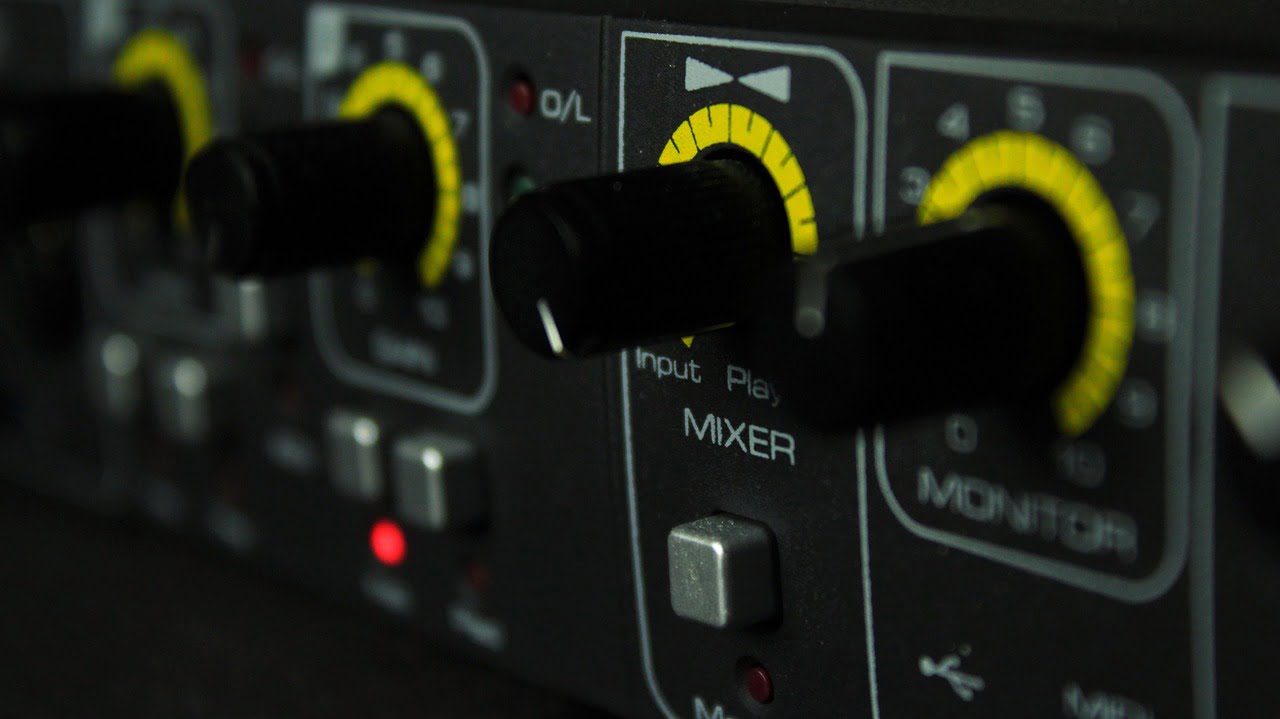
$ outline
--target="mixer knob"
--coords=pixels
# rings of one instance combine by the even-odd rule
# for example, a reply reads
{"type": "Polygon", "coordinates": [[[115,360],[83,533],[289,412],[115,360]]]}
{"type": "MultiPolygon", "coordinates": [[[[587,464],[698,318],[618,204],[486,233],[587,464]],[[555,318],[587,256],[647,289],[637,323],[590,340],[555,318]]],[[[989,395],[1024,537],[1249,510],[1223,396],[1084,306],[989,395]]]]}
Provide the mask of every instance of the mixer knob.
{"type": "Polygon", "coordinates": [[[210,268],[236,276],[273,276],[350,263],[364,258],[411,259],[430,233],[436,212],[436,185],[432,154],[419,126],[407,112],[389,106],[361,120],[324,123],[214,142],[194,158],[186,176],[186,190],[195,233],[203,244],[210,268]]]}
{"type": "Polygon", "coordinates": [[[766,278],[790,261],[792,254],[784,201],[763,167],[753,157],[724,156],[562,183],[523,195],[500,217],[491,242],[491,278],[498,304],[519,340],[545,355],[564,357],[593,355],[659,339],[684,336],[732,325],[749,316],[766,278]]]}
{"type": "Polygon", "coordinates": [[[185,151],[178,113],[169,93],[158,84],[136,90],[108,90],[61,92],[12,92],[0,94],[0,214],[0,227],[14,227],[61,218],[94,206],[118,204],[133,199],[155,200],[160,206],[171,200],[178,186],[185,151]]]}

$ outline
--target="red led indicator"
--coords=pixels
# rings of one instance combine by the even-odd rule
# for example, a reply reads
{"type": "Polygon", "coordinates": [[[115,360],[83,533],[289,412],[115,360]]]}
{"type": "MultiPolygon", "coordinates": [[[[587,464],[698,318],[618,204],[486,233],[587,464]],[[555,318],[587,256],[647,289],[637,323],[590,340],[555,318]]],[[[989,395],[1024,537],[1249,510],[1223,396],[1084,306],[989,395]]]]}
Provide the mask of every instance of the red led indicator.
{"type": "Polygon", "coordinates": [[[771,676],[763,666],[755,665],[746,670],[744,678],[745,687],[749,696],[756,702],[762,704],[769,703],[774,698],[774,689],[771,676]]]}
{"type": "Polygon", "coordinates": [[[396,566],[402,563],[406,554],[406,543],[404,533],[398,524],[388,519],[382,519],[375,522],[370,532],[369,541],[372,552],[379,562],[387,566],[396,566]]]}
{"type": "Polygon", "coordinates": [[[239,68],[243,79],[250,82],[258,81],[261,77],[264,60],[263,48],[257,43],[247,43],[241,46],[239,53],[239,68]]]}
{"type": "Polygon", "coordinates": [[[465,569],[465,576],[467,584],[471,590],[478,594],[482,594],[487,592],[491,586],[492,578],[487,567],[479,562],[470,562],[465,569]]]}
{"type": "Polygon", "coordinates": [[[508,103],[516,113],[526,116],[532,114],[535,108],[535,89],[533,83],[528,77],[521,76],[514,79],[508,89],[508,103]]]}

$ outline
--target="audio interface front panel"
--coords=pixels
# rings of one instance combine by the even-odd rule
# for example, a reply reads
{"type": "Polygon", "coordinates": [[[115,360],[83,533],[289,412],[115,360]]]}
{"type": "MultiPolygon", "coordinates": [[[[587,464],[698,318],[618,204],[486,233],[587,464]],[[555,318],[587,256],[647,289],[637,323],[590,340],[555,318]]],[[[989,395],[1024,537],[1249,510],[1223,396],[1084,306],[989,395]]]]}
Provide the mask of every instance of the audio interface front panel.
{"type": "MultiPolygon", "coordinates": [[[[1272,155],[1280,82],[1207,57],[1150,60],[1140,53],[1039,50],[1034,41],[930,43],[930,21],[896,43],[858,33],[682,23],[677,7],[639,17],[438,4],[11,1],[0,5],[11,43],[0,45],[0,78],[44,88],[170,84],[185,161],[219,138],[260,137],[271,152],[294,153],[287,128],[316,128],[301,183],[324,176],[330,156],[364,174],[333,179],[370,200],[411,152],[426,156],[427,238],[411,257],[384,254],[390,215],[342,218],[349,246],[339,267],[300,258],[324,250],[323,226],[273,226],[297,254],[253,255],[271,277],[210,275],[186,203],[98,207],[9,231],[6,394],[12,409],[4,449],[14,480],[109,513],[140,515],[343,601],[372,605],[484,662],[624,716],[1232,716],[1273,714],[1280,697],[1259,678],[1275,637],[1276,550],[1269,481],[1274,465],[1271,276],[1272,155]],[[572,212],[595,218],[572,232],[588,248],[598,227],[662,248],[682,222],[714,252],[638,258],[613,277],[568,277],[604,299],[570,322],[547,293],[526,327],[509,311],[523,267],[497,245],[517,208],[569,184],[602,203],[572,212]],[[794,256],[826,258],[826,303],[807,307],[826,325],[802,341],[786,332],[791,295],[733,280],[749,253],[732,242],[769,224],[794,256]],[[397,104],[426,143],[390,153],[331,141],[345,126],[375,132],[385,104],[397,104]],[[1063,255],[1029,254],[1001,228],[1007,220],[1065,238],[1063,255]],[[764,300],[728,323],[671,319],[700,298],[727,311],[758,293],[764,300]],[[755,205],[719,199],[734,183],[779,199],[776,217],[746,218],[755,205]],[[919,245],[932,227],[974,238],[919,245]],[[1040,304],[1040,287],[1062,292],[1063,304],[1040,304]],[[1052,345],[1065,322],[1073,351],[1052,345]],[[863,293],[839,294],[849,276],[863,293]]],[[[115,141],[105,113],[81,130],[115,141]]]]}

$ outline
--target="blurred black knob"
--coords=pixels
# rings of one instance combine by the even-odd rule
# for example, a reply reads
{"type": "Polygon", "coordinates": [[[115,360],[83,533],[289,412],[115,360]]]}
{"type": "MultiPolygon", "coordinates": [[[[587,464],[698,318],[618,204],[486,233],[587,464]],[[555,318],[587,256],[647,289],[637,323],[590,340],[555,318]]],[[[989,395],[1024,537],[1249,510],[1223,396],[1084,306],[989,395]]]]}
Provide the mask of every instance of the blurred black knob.
{"type": "Polygon", "coordinates": [[[166,91],[158,87],[139,91],[0,92],[0,227],[14,227],[61,218],[90,207],[115,204],[135,199],[151,199],[163,205],[171,201],[178,186],[183,160],[183,143],[176,109],[166,91]]]}
{"type": "Polygon", "coordinates": [[[727,156],[562,183],[521,196],[501,217],[491,239],[491,276],[497,302],[519,340],[540,353],[561,357],[593,355],[663,338],[683,336],[729,326],[750,315],[764,279],[789,262],[792,255],[784,204],[775,184],[754,159],[727,156]]]}
{"type": "Polygon", "coordinates": [[[436,194],[433,163],[429,148],[417,121],[400,109],[386,108],[364,120],[317,124],[214,142],[192,160],[185,182],[194,230],[213,270],[237,276],[272,276],[349,263],[366,258],[412,258],[428,239],[434,217],[436,194]]]}
{"type": "Polygon", "coordinates": [[[759,361],[780,375],[793,405],[818,425],[847,426],[970,403],[1043,403],[1058,383],[1066,377],[1080,354],[1089,307],[1084,269],[1068,228],[1048,204],[1032,196],[1017,193],[974,206],[953,221],[889,232],[880,238],[828,243],[816,256],[801,259],[785,273],[776,297],[753,322],[750,341],[759,361]]]}

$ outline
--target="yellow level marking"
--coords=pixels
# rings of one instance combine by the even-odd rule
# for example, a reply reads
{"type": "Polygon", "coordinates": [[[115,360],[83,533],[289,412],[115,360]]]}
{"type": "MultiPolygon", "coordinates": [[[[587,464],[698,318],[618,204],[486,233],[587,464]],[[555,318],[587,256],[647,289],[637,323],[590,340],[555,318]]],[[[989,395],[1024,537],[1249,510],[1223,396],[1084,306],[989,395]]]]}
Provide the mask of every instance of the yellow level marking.
{"type": "MultiPolygon", "coordinates": [[[[183,147],[183,167],[213,137],[213,119],[207,84],[196,60],[186,47],[176,36],[158,29],[145,29],[128,40],[117,57],[113,69],[113,78],[119,86],[129,89],[140,89],[156,82],[165,88],[176,108],[183,147]]],[[[189,227],[189,218],[184,191],[180,183],[173,210],[174,223],[178,230],[186,231],[189,227]]],[[[92,122],[93,118],[86,118],[86,122],[92,122]]]]}
{"type": "Polygon", "coordinates": [[[437,172],[437,185],[440,190],[448,192],[459,192],[461,185],[461,176],[458,162],[456,146],[451,136],[446,136],[432,143],[432,150],[433,162],[440,168],[437,172]]]}
{"type": "Polygon", "coordinates": [[[721,104],[707,107],[691,115],[688,120],[698,147],[703,148],[730,142],[729,120],[730,116],[730,105],[721,104]]]}
{"type": "Polygon", "coordinates": [[[421,76],[407,65],[396,62],[383,62],[367,69],[356,79],[339,109],[340,118],[362,119],[387,106],[395,106],[409,113],[417,121],[430,148],[434,165],[437,197],[433,226],[418,259],[418,273],[424,286],[434,289],[442,283],[448,271],[458,239],[461,211],[461,173],[456,145],[447,113],[437,94],[421,76]]]}
{"type": "Polygon", "coordinates": [[[931,188],[933,194],[931,203],[928,210],[931,214],[928,221],[934,221],[938,212],[948,217],[958,213],[956,208],[962,211],[967,197],[966,188],[962,182],[954,179],[956,173],[950,173],[942,176],[941,181],[931,188]]]}
{"type": "Polygon", "coordinates": [[[733,104],[730,108],[730,135],[729,142],[745,149],[758,158],[762,156],[766,142],[774,129],[770,122],[747,108],[733,104]]]}
{"type": "Polygon", "coordinates": [[[693,113],[674,130],[658,159],[661,166],[694,159],[703,150],[714,145],[734,145],[756,156],[769,172],[785,201],[793,251],[799,254],[811,254],[817,250],[817,237],[812,200],[800,162],[793,154],[789,143],[766,118],[741,105],[723,103],[701,108],[693,113]]]}
{"type": "Polygon", "coordinates": [[[1134,286],[1129,249],[1120,221],[1098,181],[1067,149],[1042,136],[1028,132],[1001,131],[974,139],[948,158],[925,192],[917,212],[918,222],[926,224],[956,217],[982,195],[1002,187],[1030,190],[1051,204],[1062,217],[1078,247],[1087,282],[1090,308],[1080,355],[1064,381],[1058,386],[1050,403],[1060,430],[1067,436],[1077,436],[1088,430],[1108,407],[1127,368],[1134,332],[1134,286]]]}
{"type": "Polygon", "coordinates": [[[997,139],[996,145],[1000,153],[1004,174],[1008,182],[1015,183],[1022,183],[1027,173],[1025,143],[1014,141],[1009,135],[999,135],[997,139]]]}
{"type": "Polygon", "coordinates": [[[806,191],[800,191],[785,203],[789,216],[799,218],[798,222],[793,223],[791,230],[793,243],[793,247],[816,248],[819,241],[815,217],[815,209],[813,205],[811,195],[806,191]]]}
{"type": "Polygon", "coordinates": [[[658,161],[661,166],[691,160],[697,156],[699,149],[689,122],[685,121],[675,131],[668,142],[663,154],[658,161]]]}
{"type": "MultiPolygon", "coordinates": [[[[816,253],[818,246],[818,231],[813,200],[799,160],[795,157],[789,144],[770,121],[746,107],[736,104],[722,103],[701,108],[692,114],[675,129],[660,153],[658,165],[667,165],[693,160],[705,149],[715,146],[733,145],[744,150],[759,159],[770,175],[784,201],[793,253],[805,255],[816,253]]],[[[685,337],[685,345],[692,346],[693,337],[685,337]]]]}

